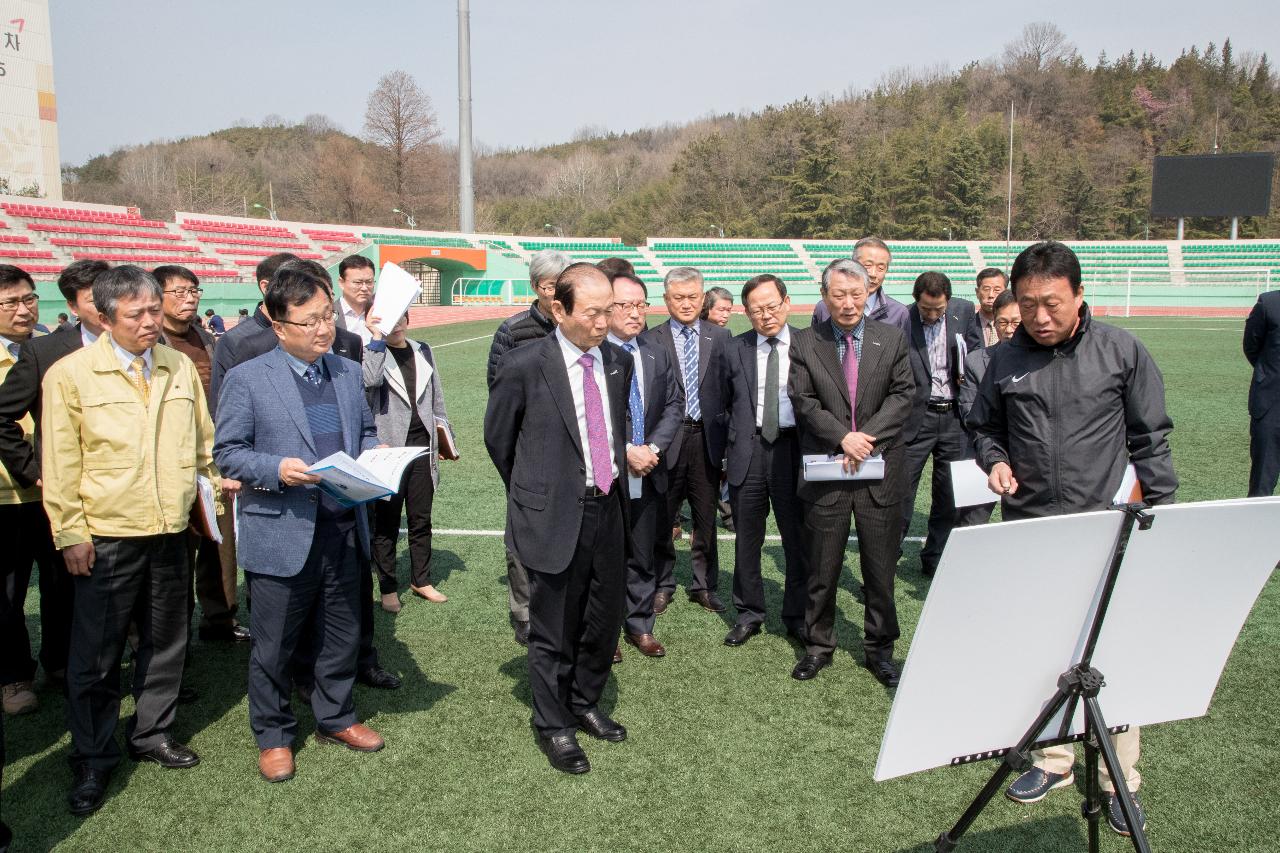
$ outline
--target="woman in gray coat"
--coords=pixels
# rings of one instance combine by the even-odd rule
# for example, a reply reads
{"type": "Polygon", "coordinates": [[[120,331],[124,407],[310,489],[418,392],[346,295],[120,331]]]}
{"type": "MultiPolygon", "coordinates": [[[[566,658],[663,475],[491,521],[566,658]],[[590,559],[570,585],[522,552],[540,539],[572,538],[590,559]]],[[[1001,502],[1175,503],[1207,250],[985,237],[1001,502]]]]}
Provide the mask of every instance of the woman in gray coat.
{"type": "Polygon", "coordinates": [[[433,497],[439,481],[439,458],[456,459],[454,434],[447,418],[441,381],[429,345],[404,337],[409,317],[405,314],[383,341],[376,337],[366,345],[363,358],[364,382],[380,442],[393,446],[429,447],[429,451],[407,467],[400,490],[391,499],[374,503],[373,560],[378,575],[383,609],[394,613],[400,610],[396,569],[396,546],[398,542],[402,507],[407,513],[411,575],[409,585],[414,594],[431,602],[442,603],[448,598],[433,587],[430,577],[433,497]]]}

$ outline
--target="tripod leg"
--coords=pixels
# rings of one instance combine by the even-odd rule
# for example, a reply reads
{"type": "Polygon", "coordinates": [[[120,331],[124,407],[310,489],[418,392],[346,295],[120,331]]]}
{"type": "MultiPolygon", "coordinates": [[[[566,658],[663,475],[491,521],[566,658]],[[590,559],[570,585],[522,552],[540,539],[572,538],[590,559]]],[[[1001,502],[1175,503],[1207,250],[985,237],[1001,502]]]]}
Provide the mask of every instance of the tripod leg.
{"type": "Polygon", "coordinates": [[[1042,730],[1067,701],[1071,695],[1060,687],[1019,741],[1005,756],[991,778],[951,829],[941,834],[935,841],[935,853],[949,853],[956,848],[959,840],[990,801],[999,791],[1010,774],[1015,770],[1026,770],[1030,764],[1027,754],[1029,746],[1039,738],[1042,730]]]}
{"type": "Polygon", "coordinates": [[[1127,785],[1127,781],[1111,739],[1097,699],[1092,697],[1085,697],[1086,720],[1100,736],[1096,739],[1115,790],[1115,796],[1119,798],[1121,809],[1131,832],[1130,839],[1137,853],[1150,853],[1150,848],[1145,835],[1145,831],[1138,819],[1137,809],[1127,785]]]}
{"type": "Polygon", "coordinates": [[[1086,712],[1085,721],[1085,768],[1086,780],[1085,787],[1086,797],[1082,807],[1082,814],[1087,821],[1088,847],[1090,853],[1096,853],[1099,849],[1099,826],[1101,811],[1100,794],[1098,780],[1098,759],[1100,738],[1108,737],[1105,729],[1101,730],[1101,736],[1091,716],[1086,712]]]}

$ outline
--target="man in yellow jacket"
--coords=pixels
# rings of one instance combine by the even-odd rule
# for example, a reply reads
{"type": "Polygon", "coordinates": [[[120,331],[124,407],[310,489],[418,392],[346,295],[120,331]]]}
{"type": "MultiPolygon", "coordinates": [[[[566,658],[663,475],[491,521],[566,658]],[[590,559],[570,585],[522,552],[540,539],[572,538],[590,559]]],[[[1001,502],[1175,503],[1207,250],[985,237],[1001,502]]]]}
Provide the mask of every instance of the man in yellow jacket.
{"type": "Polygon", "coordinates": [[[215,497],[221,484],[212,460],[213,427],[197,370],[186,356],[156,343],[162,326],[162,289],[144,269],[127,265],[111,269],[95,279],[93,294],[104,332],[94,344],[65,357],[50,368],[43,385],[42,456],[44,499],[54,539],[77,586],[67,678],[68,723],[72,736],[75,779],[68,801],[72,814],[87,815],[102,805],[110,775],[121,755],[113,733],[119,711],[119,668],[130,620],[136,620],[139,636],[134,678],[136,709],[126,729],[130,757],[176,768],[195,766],[198,756],[170,736],[183,669],[188,629],[187,594],[190,578],[186,533],[197,496],[197,476],[206,477],[215,497]]]}

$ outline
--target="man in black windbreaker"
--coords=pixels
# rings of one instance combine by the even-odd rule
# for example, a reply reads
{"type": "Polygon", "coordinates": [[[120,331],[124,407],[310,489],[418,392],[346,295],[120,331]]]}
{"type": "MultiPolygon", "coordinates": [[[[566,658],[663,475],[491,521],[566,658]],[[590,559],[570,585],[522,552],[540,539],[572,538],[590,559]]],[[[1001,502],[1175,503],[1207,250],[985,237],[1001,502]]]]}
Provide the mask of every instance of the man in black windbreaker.
{"type": "MultiPolygon", "coordinates": [[[[1127,464],[1134,464],[1146,503],[1155,505],[1172,502],[1177,485],[1168,440],[1173,425],[1166,411],[1163,378],[1145,347],[1129,331],[1094,321],[1084,300],[1080,266],[1075,254],[1062,243],[1047,241],[1030,246],[1017,257],[1009,276],[1018,302],[1022,325],[1005,345],[995,348],[967,422],[974,435],[979,463],[989,474],[989,487],[1002,498],[1003,517],[1008,520],[1101,510],[1111,505],[1127,464]]],[[[1033,752],[1034,765],[1005,791],[1010,800],[1035,803],[1055,789],[1073,784],[1074,751],[1069,745],[1033,752]]],[[[1140,750],[1137,728],[1113,738],[1130,791],[1137,791],[1141,778],[1134,766],[1140,750]]],[[[1118,834],[1130,834],[1105,768],[1099,770],[1110,825],[1118,834]]]]}

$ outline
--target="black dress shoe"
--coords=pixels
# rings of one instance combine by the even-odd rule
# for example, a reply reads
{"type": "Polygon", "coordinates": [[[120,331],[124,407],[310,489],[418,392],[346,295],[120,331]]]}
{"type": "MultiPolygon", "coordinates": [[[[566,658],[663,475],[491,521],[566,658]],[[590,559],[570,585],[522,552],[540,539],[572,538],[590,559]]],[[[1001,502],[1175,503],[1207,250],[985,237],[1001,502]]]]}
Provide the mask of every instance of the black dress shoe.
{"type": "Polygon", "coordinates": [[[73,786],[68,796],[68,804],[71,814],[78,816],[84,816],[93,813],[101,807],[105,799],[106,789],[110,779],[110,771],[92,768],[83,763],[75,767],[73,786]]]}
{"type": "Polygon", "coordinates": [[[757,622],[750,624],[735,624],[730,630],[724,639],[725,645],[734,647],[744,645],[750,637],[760,632],[761,628],[757,622]]]}
{"type": "Polygon", "coordinates": [[[689,594],[689,600],[698,604],[708,611],[715,613],[720,613],[725,611],[726,607],[714,591],[707,590],[689,594]]]}
{"type": "Polygon", "coordinates": [[[179,769],[193,767],[199,763],[199,758],[197,754],[185,745],[171,739],[167,739],[158,745],[148,750],[137,750],[130,746],[128,751],[131,759],[135,761],[152,761],[168,769],[179,769]]]}
{"type": "Polygon", "coordinates": [[[522,646],[528,646],[530,635],[530,626],[528,621],[516,621],[514,625],[515,641],[522,646]]]}
{"type": "Polygon", "coordinates": [[[868,660],[865,665],[882,685],[888,688],[897,688],[900,678],[900,671],[889,659],[874,658],[868,660]]]}
{"type": "Polygon", "coordinates": [[[391,690],[400,688],[403,684],[399,677],[380,666],[376,665],[359,672],[358,682],[375,688],[391,690]]]}
{"type": "Polygon", "coordinates": [[[203,642],[224,642],[228,643],[241,642],[248,642],[251,638],[248,627],[236,624],[234,625],[224,625],[206,626],[199,628],[198,633],[199,639],[203,642]]]}
{"type": "Polygon", "coordinates": [[[596,738],[612,742],[623,742],[627,736],[626,728],[605,715],[597,709],[588,712],[579,718],[579,728],[596,738]]]}
{"type": "Polygon", "coordinates": [[[547,757],[552,767],[563,772],[573,774],[580,774],[588,772],[590,768],[589,762],[587,757],[580,747],[573,734],[548,737],[539,736],[539,746],[547,757]]]}
{"type": "Polygon", "coordinates": [[[198,700],[199,694],[196,689],[187,685],[181,685],[177,697],[178,704],[185,705],[191,704],[198,700]]]}
{"type": "Polygon", "coordinates": [[[796,664],[790,676],[797,680],[810,680],[816,677],[819,671],[831,664],[831,659],[812,655],[806,655],[796,664]]]}

